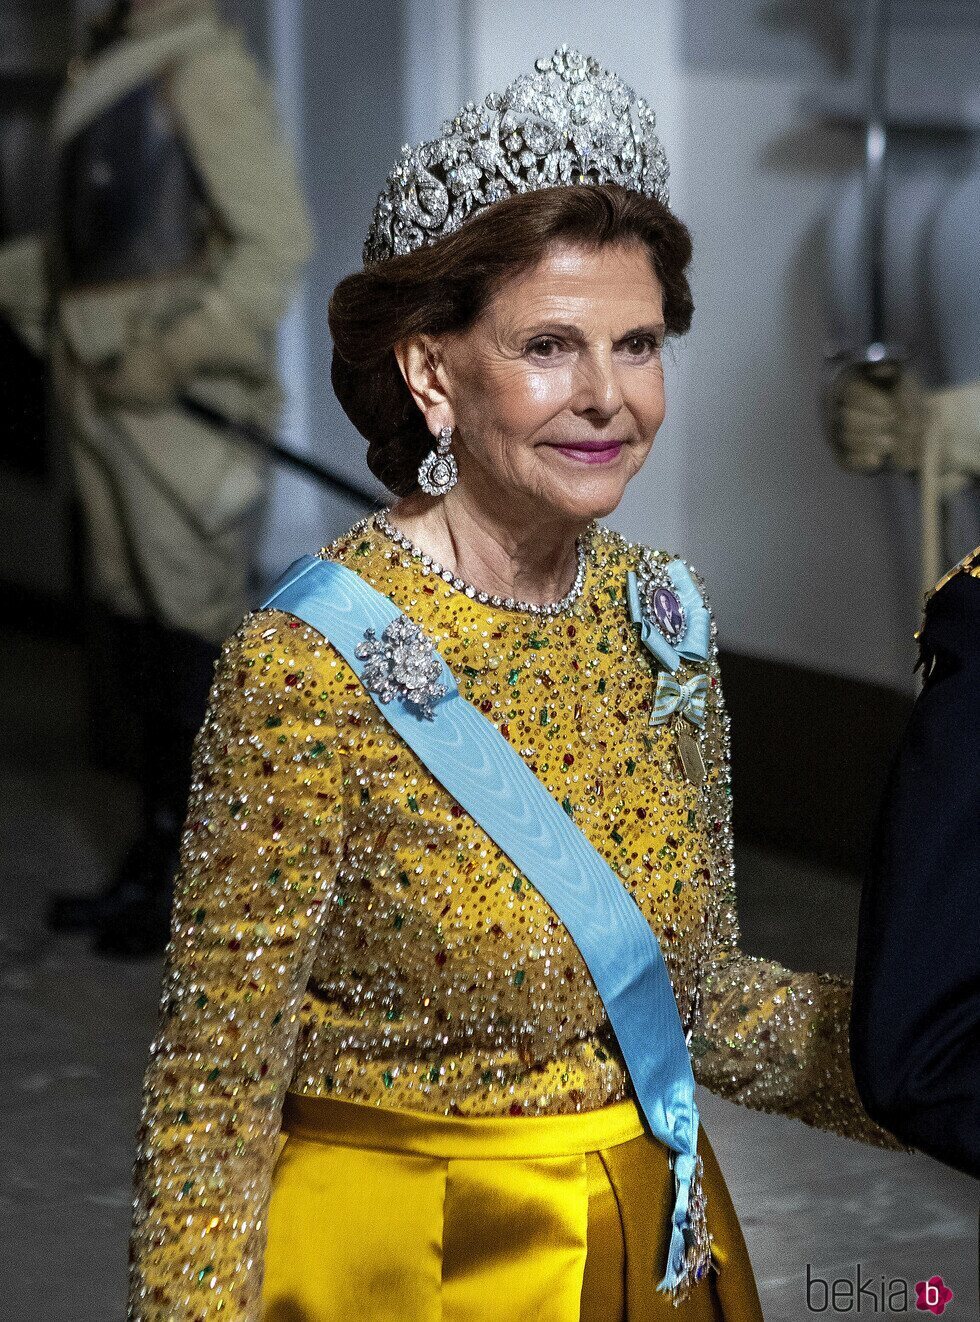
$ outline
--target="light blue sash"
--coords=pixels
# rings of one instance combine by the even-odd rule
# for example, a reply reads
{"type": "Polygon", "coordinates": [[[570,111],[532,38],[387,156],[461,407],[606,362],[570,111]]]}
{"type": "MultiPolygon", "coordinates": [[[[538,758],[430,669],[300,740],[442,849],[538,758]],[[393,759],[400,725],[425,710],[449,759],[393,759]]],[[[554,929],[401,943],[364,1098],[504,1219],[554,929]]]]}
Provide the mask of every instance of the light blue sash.
{"type": "MultiPolygon", "coordinates": [[[[672,1291],[687,1275],[684,1232],[688,1227],[688,1199],[695,1168],[698,1122],[691,1063],[671,982],[656,935],[619,878],[491,721],[461,696],[451,670],[433,647],[445,693],[435,704],[433,719],[424,719],[403,701],[383,702],[372,692],[380,711],[440,782],[541,893],[567,929],[587,964],[621,1049],[640,1105],[652,1133],[672,1151],[676,1193],[666,1273],[658,1288],[672,1291]]],[[[360,679],[366,663],[354,653],[370,626],[379,638],[390,622],[403,614],[393,601],[344,565],[307,555],[291,566],[264,604],[289,613],[311,625],[337,649],[360,679]]]]}

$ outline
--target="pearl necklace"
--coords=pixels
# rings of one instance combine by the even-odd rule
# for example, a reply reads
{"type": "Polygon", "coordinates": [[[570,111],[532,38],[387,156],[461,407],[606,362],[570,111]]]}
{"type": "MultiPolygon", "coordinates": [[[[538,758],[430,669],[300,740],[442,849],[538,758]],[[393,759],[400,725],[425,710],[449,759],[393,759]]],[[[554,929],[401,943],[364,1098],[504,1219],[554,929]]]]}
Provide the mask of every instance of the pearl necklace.
{"type": "Polygon", "coordinates": [[[596,520],[592,521],[576,541],[577,557],[577,573],[571,589],[560,601],[549,603],[536,603],[520,601],[510,597],[503,597],[480,590],[441,565],[392,525],[388,520],[389,506],[362,521],[363,527],[372,519],[380,531],[419,559],[432,572],[468,596],[484,604],[546,616],[557,615],[573,604],[582,592],[586,573],[586,545],[596,527],[596,520]]]}

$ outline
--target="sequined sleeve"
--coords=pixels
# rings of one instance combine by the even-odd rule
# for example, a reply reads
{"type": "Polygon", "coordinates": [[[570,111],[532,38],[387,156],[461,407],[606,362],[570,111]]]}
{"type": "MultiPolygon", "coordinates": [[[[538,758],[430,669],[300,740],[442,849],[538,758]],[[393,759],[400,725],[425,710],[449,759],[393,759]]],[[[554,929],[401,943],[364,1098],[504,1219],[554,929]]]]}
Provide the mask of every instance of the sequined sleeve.
{"type": "Polygon", "coordinates": [[[849,1058],[850,980],[827,973],[794,972],[776,962],[743,953],[736,904],[731,822],[732,807],[728,726],[716,655],[711,664],[713,684],[705,740],[709,773],[706,790],[713,827],[717,899],[714,912],[698,1020],[690,1042],[696,1080],[715,1093],[748,1107],[795,1117],[811,1125],[878,1146],[901,1149],[902,1145],[869,1118],[858,1097],[849,1058]]]}
{"type": "Polygon", "coordinates": [[[277,612],[254,614],[225,646],[195,751],[194,773],[175,894],[159,1020],[146,1076],[136,1165],[129,1318],[147,1322],[259,1319],[265,1217],[278,1141],[282,1097],[290,1079],[300,1008],[342,838],[342,773],[331,703],[331,684],[341,683],[343,663],[317,633],[277,612]]]}

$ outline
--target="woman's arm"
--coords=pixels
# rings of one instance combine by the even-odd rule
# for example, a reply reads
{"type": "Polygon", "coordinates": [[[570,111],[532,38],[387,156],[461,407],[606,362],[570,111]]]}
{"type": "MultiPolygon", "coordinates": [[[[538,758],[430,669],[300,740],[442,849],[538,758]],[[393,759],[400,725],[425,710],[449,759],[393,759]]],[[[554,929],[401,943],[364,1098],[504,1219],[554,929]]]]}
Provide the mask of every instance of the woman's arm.
{"type": "Polygon", "coordinates": [[[741,950],[732,853],[732,808],[728,727],[716,657],[711,663],[712,686],[705,739],[709,778],[706,788],[716,857],[715,880],[720,889],[697,1023],[690,1042],[696,1081],[725,1098],[753,1108],[795,1117],[811,1125],[878,1146],[902,1149],[902,1145],[868,1117],[858,1096],[849,1059],[848,1031],[852,984],[843,977],[822,973],[796,973],[775,962],[748,955],[741,950]]]}
{"type": "Polygon", "coordinates": [[[342,846],[343,774],[333,712],[346,665],[319,634],[278,611],[253,614],[223,648],[206,719],[196,742],[194,772],[175,895],[159,1021],[147,1069],[136,1167],[129,1317],[144,1322],[258,1319],[267,1208],[284,1092],[291,1077],[299,1011],[342,846]]]}

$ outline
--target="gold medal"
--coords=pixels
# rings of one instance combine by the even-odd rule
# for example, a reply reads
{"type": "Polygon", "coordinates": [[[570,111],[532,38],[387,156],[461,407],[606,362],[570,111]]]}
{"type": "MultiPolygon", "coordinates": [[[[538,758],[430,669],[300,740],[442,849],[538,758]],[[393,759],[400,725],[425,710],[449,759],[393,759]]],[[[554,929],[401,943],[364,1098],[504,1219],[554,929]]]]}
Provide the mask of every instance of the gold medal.
{"type": "Polygon", "coordinates": [[[696,738],[686,730],[682,728],[677,731],[677,743],[679,756],[686,779],[696,786],[700,786],[704,781],[706,776],[706,770],[700,747],[696,738]]]}

